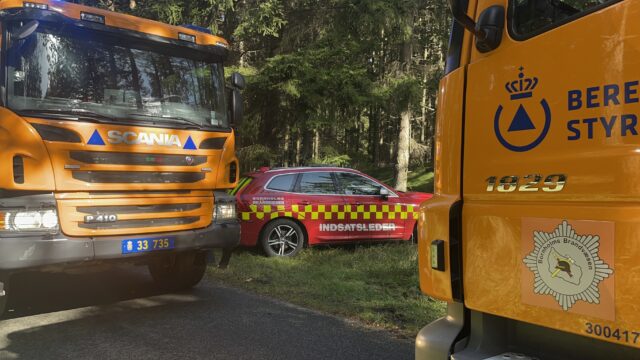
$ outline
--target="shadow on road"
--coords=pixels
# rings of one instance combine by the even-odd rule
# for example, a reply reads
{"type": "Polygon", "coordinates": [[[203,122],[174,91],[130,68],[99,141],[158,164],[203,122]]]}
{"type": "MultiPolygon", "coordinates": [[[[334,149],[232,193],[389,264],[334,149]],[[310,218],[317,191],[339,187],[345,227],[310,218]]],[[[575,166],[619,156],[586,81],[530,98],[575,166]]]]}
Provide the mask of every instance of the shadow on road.
{"type": "Polygon", "coordinates": [[[139,268],[124,265],[118,267],[114,267],[107,271],[97,271],[76,275],[52,273],[34,272],[19,273],[11,276],[11,291],[8,303],[8,310],[1,319],[10,319],[71,309],[89,306],[109,304],[131,299],[153,296],[162,293],[153,283],[145,268],[139,268]]]}
{"type": "Polygon", "coordinates": [[[412,343],[392,338],[389,333],[361,328],[335,318],[284,304],[239,290],[222,286],[207,278],[195,288],[185,292],[164,294],[155,289],[149,276],[143,268],[123,267],[104,272],[75,275],[28,273],[16,275],[9,302],[12,310],[0,323],[0,359],[234,359],[410,359],[413,355],[412,343]]]}

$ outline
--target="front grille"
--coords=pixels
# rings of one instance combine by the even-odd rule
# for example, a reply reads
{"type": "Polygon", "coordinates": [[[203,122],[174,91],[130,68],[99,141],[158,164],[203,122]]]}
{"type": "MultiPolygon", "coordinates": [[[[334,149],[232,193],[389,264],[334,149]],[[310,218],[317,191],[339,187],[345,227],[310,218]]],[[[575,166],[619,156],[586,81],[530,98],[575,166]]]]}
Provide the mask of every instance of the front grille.
{"type": "Polygon", "coordinates": [[[71,159],[87,164],[108,165],[128,165],[151,166],[196,166],[204,164],[208,161],[206,156],[192,156],[178,155],[156,154],[125,153],[107,152],[71,151],[70,155],[71,159]]]}
{"type": "Polygon", "coordinates": [[[77,211],[81,213],[93,215],[108,214],[130,214],[153,213],[180,212],[195,210],[201,208],[201,204],[197,203],[195,204],[167,204],[122,206],[97,206],[77,207],[77,211]]]}
{"type": "Polygon", "coordinates": [[[109,184],[120,183],[163,184],[172,183],[195,183],[201,181],[205,178],[205,174],[201,172],[137,172],[115,171],[73,171],[72,175],[74,179],[90,183],[105,183],[109,184]]]}
{"type": "Polygon", "coordinates": [[[191,190],[154,190],[150,191],[92,191],[87,194],[94,196],[119,196],[126,197],[134,195],[164,195],[168,196],[177,195],[186,195],[191,194],[191,190]]]}
{"type": "Polygon", "coordinates": [[[124,220],[108,223],[93,223],[87,224],[79,222],[78,227],[87,229],[98,230],[124,229],[131,228],[143,228],[158,227],[182,225],[186,225],[195,223],[199,221],[201,217],[183,217],[179,218],[152,219],[134,220],[124,220]]]}

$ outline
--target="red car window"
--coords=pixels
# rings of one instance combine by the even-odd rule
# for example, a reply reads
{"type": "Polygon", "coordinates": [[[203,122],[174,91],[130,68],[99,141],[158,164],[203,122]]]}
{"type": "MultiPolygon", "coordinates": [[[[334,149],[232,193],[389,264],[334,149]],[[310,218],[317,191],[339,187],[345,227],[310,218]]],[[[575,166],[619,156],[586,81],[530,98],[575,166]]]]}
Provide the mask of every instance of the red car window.
{"type": "Polygon", "coordinates": [[[283,191],[290,191],[292,190],[296,180],[297,174],[286,174],[284,175],[277,175],[272,178],[267,185],[266,189],[270,190],[283,191]]]}
{"type": "Polygon", "coordinates": [[[299,188],[299,192],[307,194],[337,194],[337,190],[334,183],[333,178],[330,172],[309,172],[307,173],[303,173],[300,181],[299,188]]]}
{"type": "Polygon", "coordinates": [[[369,179],[354,173],[340,172],[336,174],[340,187],[345,195],[379,195],[380,193],[381,185],[369,179]]]}

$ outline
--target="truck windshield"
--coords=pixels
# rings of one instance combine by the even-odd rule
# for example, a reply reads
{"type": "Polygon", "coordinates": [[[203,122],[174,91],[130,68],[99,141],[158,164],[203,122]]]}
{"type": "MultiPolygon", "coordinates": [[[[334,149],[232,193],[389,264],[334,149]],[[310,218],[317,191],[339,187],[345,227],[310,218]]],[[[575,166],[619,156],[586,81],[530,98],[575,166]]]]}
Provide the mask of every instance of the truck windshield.
{"type": "MultiPolygon", "coordinates": [[[[224,74],[221,59],[210,59],[212,55],[198,54],[199,52],[172,45],[135,41],[106,35],[87,29],[41,24],[36,33],[11,45],[6,56],[8,83],[7,95],[8,107],[20,113],[39,114],[75,114],[113,120],[122,123],[144,122],[163,123],[177,126],[228,127],[228,122],[225,101],[224,74]]],[[[9,26],[9,33],[21,25],[16,23],[9,26]]]]}

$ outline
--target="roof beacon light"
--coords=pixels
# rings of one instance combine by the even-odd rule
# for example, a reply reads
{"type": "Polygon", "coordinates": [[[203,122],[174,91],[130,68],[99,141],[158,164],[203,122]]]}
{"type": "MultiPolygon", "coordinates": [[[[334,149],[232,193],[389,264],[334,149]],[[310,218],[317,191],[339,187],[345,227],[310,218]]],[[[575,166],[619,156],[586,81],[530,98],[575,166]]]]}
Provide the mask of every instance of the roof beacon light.
{"type": "Polygon", "coordinates": [[[47,4],[43,4],[30,2],[24,2],[23,5],[26,8],[31,8],[43,10],[48,10],[48,6],[47,4]]]}
{"type": "Polygon", "coordinates": [[[81,20],[93,22],[98,23],[105,24],[105,17],[102,15],[95,14],[91,13],[81,12],[81,20]]]}
{"type": "Polygon", "coordinates": [[[189,42],[194,43],[196,42],[196,37],[193,35],[181,33],[179,33],[179,38],[180,40],[189,42]]]}

